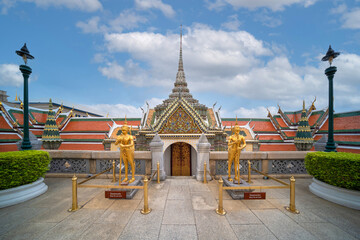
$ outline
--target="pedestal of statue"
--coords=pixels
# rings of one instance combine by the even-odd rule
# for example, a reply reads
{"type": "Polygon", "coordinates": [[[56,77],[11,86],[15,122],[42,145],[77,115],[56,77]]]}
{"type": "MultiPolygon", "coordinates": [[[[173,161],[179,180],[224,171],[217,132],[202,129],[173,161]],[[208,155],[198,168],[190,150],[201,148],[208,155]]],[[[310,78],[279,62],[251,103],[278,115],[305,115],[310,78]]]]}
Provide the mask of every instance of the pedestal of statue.
{"type": "MultiPolygon", "coordinates": [[[[229,177],[222,177],[223,181],[224,187],[245,187],[252,186],[242,179],[240,179],[240,184],[238,184],[238,182],[234,180],[233,182],[229,181],[228,178],[229,177]]],[[[238,190],[226,190],[228,193],[234,200],[239,199],[244,199],[244,192],[252,192],[255,190],[253,189],[242,189],[238,190]]],[[[234,179],[234,176],[231,177],[234,179]]]]}
{"type": "MultiPolygon", "coordinates": [[[[116,188],[112,188],[109,190],[105,191],[105,197],[115,199],[115,198],[120,199],[132,199],[138,191],[140,189],[126,189],[116,188]]],[[[141,181],[142,179],[142,177],[140,176],[135,176],[135,181],[126,185],[124,183],[124,186],[141,186],[143,185],[141,181]]],[[[119,186],[119,183],[118,183],[114,186],[119,186]]]]}

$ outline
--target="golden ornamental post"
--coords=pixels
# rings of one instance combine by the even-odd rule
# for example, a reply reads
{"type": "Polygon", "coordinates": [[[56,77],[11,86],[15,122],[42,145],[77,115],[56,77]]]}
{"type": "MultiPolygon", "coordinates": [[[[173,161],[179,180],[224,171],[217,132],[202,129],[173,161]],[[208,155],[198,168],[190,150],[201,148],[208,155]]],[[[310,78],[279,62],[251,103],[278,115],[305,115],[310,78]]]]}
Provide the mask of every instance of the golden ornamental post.
{"type": "Polygon", "coordinates": [[[204,162],[204,184],[208,183],[207,182],[206,175],[206,171],[207,167],[206,169],[207,165],[206,167],[206,162],[204,162]]]}
{"type": "Polygon", "coordinates": [[[73,212],[78,210],[79,209],[78,205],[77,196],[77,178],[75,174],[74,175],[72,178],[72,207],[67,211],[73,212]]]}
{"type": "Polygon", "coordinates": [[[223,216],[224,214],[225,216],[226,212],[224,208],[223,207],[223,181],[221,176],[220,175],[219,184],[219,202],[217,210],[216,208],[216,213],[223,216]]]}
{"type": "Polygon", "coordinates": [[[148,180],[146,176],[144,178],[144,207],[140,212],[145,215],[151,212],[151,210],[148,206],[148,180]]]}
{"type": "Polygon", "coordinates": [[[112,182],[116,182],[116,172],[115,161],[114,159],[112,163],[113,177],[112,182]]]}
{"type": "Polygon", "coordinates": [[[122,166],[120,165],[122,165],[121,156],[121,151],[120,153],[119,168],[119,187],[121,184],[122,177],[121,170],[122,166]]]}
{"type": "Polygon", "coordinates": [[[301,213],[296,209],[295,204],[295,179],[293,175],[290,179],[290,205],[287,207],[284,208],[290,212],[298,214],[301,213]]]}
{"type": "Polygon", "coordinates": [[[160,164],[158,160],[157,165],[157,183],[160,183],[160,164]]]}
{"type": "Polygon", "coordinates": [[[248,160],[248,181],[246,182],[251,183],[252,183],[251,178],[251,162],[252,161],[248,160]]]}

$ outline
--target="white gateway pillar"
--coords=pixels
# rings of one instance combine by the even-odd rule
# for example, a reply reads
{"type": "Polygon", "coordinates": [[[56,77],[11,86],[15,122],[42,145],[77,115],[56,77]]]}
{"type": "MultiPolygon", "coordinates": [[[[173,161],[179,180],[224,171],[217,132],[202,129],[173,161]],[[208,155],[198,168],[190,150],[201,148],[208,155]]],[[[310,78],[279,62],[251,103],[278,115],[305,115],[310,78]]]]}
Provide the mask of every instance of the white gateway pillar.
{"type": "Polygon", "coordinates": [[[152,174],[157,171],[157,162],[159,162],[160,166],[160,179],[161,181],[165,180],[166,176],[166,174],[164,170],[164,166],[163,149],[164,142],[161,139],[157,132],[153,139],[150,143],[150,148],[152,156],[152,174]]]}
{"type": "Polygon", "coordinates": [[[209,165],[210,147],[211,145],[204,134],[202,134],[197,144],[197,164],[196,179],[199,181],[203,181],[204,179],[204,162],[206,162],[206,166],[207,170],[206,178],[207,180],[211,180],[211,176],[207,173],[209,173],[209,165]]]}

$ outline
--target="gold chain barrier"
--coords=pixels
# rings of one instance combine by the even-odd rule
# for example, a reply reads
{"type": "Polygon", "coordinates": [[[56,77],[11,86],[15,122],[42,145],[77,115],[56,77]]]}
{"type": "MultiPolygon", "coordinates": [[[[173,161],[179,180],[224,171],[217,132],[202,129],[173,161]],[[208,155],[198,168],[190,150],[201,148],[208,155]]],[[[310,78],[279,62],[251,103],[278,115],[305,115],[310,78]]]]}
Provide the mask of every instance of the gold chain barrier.
{"type": "Polygon", "coordinates": [[[144,178],[144,186],[128,186],[100,185],[80,185],[90,180],[95,178],[100,175],[111,170],[113,170],[113,177],[112,181],[116,183],[116,177],[114,173],[115,171],[115,161],[113,161],[113,167],[105,170],[91,177],[84,180],[79,183],[77,183],[77,178],[75,174],[72,178],[72,207],[67,211],[72,212],[74,212],[80,209],[78,205],[77,190],[79,188],[102,188],[123,189],[143,189],[144,191],[144,208],[139,211],[143,214],[147,214],[151,212],[151,208],[149,208],[148,201],[148,179],[145,175],[144,178]]]}
{"type": "Polygon", "coordinates": [[[216,213],[220,215],[225,215],[226,213],[225,209],[223,207],[223,190],[245,190],[266,189],[285,189],[289,188],[290,190],[290,201],[289,206],[286,206],[285,209],[292,213],[299,214],[300,212],[296,209],[295,204],[295,179],[293,175],[290,179],[290,184],[270,176],[257,170],[258,169],[251,168],[251,163],[249,159],[248,161],[248,183],[251,183],[251,170],[268,177],[269,178],[284,185],[285,186],[257,186],[235,187],[224,187],[222,178],[221,175],[218,184],[219,182],[219,199],[218,208],[216,209],[216,213]]]}

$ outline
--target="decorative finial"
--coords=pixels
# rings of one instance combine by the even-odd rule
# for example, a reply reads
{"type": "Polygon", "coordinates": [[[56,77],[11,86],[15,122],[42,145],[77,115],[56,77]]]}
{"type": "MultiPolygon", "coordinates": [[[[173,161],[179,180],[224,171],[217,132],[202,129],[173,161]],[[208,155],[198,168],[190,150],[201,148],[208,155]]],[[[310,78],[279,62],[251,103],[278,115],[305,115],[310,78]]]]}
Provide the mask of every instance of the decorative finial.
{"type": "Polygon", "coordinates": [[[341,54],[339,53],[341,52],[335,52],[331,47],[331,45],[329,45],[329,48],[326,54],[321,60],[324,61],[329,61],[330,67],[332,64],[333,59],[334,59],[341,54]]]}
{"type": "Polygon", "coordinates": [[[127,125],[127,119],[125,114],[125,119],[124,124],[127,125]]]}
{"type": "Polygon", "coordinates": [[[235,126],[239,125],[238,124],[237,116],[236,114],[236,119],[235,126]]]}
{"type": "Polygon", "coordinates": [[[50,97],[49,102],[49,110],[51,111],[53,109],[52,100],[50,97]]]}
{"type": "Polygon", "coordinates": [[[16,53],[17,54],[23,58],[25,64],[27,64],[27,59],[34,59],[34,57],[32,56],[27,48],[26,43],[25,43],[23,47],[22,46],[21,50],[17,50],[16,53]]]}
{"type": "Polygon", "coordinates": [[[305,100],[303,100],[303,111],[305,111],[305,100]]]}
{"type": "Polygon", "coordinates": [[[15,101],[19,101],[19,99],[17,95],[17,92],[16,94],[15,101]]]}
{"type": "Polygon", "coordinates": [[[180,25],[180,51],[179,62],[178,71],[182,71],[184,70],[183,67],[182,50],[182,25],[180,25]]]}

